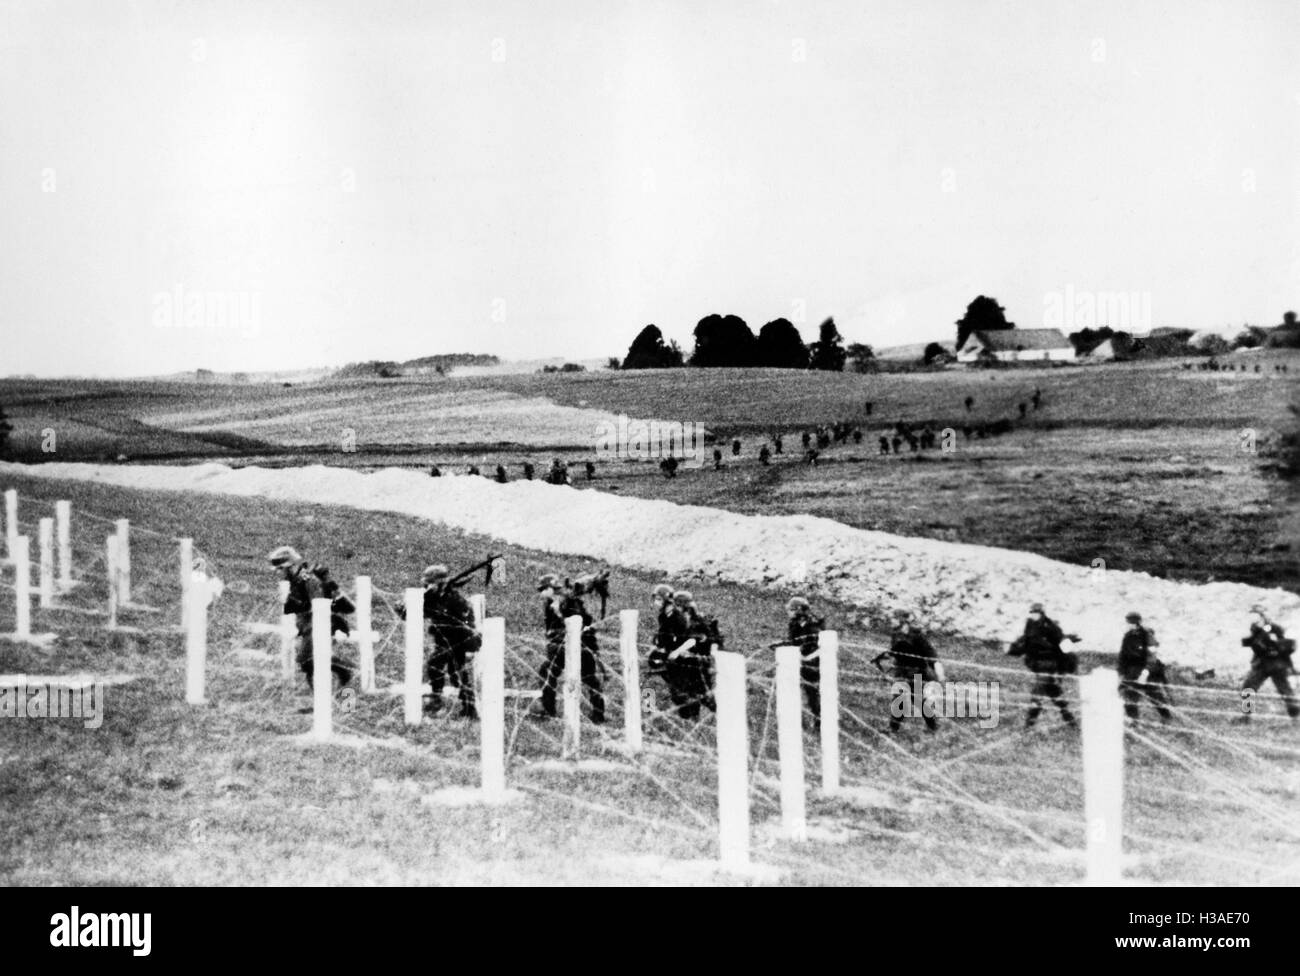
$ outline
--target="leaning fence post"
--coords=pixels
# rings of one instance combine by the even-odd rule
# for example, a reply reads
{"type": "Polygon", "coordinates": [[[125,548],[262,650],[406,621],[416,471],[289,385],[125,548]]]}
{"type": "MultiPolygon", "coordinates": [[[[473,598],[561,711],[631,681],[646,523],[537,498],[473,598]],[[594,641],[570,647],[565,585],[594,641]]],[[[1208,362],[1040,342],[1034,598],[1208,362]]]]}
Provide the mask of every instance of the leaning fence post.
{"type": "Polygon", "coordinates": [[[498,802],[505,797],[504,723],[505,719],[504,692],[504,661],[505,621],[500,617],[484,619],[482,648],[479,655],[481,660],[482,691],[480,711],[482,790],[487,802],[498,802]]]}
{"type": "Polygon", "coordinates": [[[53,549],[54,521],[51,517],[40,518],[38,535],[39,543],[39,600],[41,608],[49,608],[53,605],[54,587],[54,553],[53,549]]]}
{"type": "Polygon", "coordinates": [[[805,782],[803,752],[802,709],[800,681],[801,652],[798,647],[785,646],[776,648],[777,673],[776,678],[776,701],[780,774],[780,787],[783,830],[790,839],[798,841],[806,840],[805,782]]]}
{"type": "Polygon", "coordinates": [[[311,738],[317,741],[324,741],[330,738],[332,730],[332,710],[333,692],[331,600],[327,598],[312,599],[312,635],[313,716],[311,738]]]}
{"type": "Polygon", "coordinates": [[[818,644],[820,732],[822,771],[822,793],[827,796],[834,795],[840,788],[840,725],[838,675],[838,631],[821,631],[818,644]]]}
{"type": "MultiPolygon", "coordinates": [[[[210,586],[204,573],[192,571],[188,592],[186,655],[187,664],[186,675],[186,700],[189,705],[205,705],[205,681],[208,605],[210,601],[210,586]]],[[[115,537],[110,537],[110,543],[115,537]]]]}
{"type": "Polygon", "coordinates": [[[70,524],[71,506],[69,501],[61,500],[56,502],[55,510],[56,532],[58,555],[58,585],[61,590],[70,590],[73,586],[71,571],[72,558],[70,532],[70,524]]]}
{"type": "Polygon", "coordinates": [[[118,598],[121,604],[131,603],[131,568],[129,519],[117,519],[116,524],[116,530],[119,541],[118,546],[118,598]]]}
{"type": "Polygon", "coordinates": [[[1085,797],[1087,883],[1091,885],[1117,885],[1122,881],[1123,781],[1124,760],[1122,703],[1118,693],[1118,672],[1104,668],[1095,670],[1079,679],[1082,708],[1082,739],[1085,797]]]}
{"type": "Polygon", "coordinates": [[[364,694],[369,694],[375,692],[374,635],[372,629],[372,582],[370,576],[358,576],[355,581],[356,601],[356,613],[358,633],[359,674],[360,691],[364,694]]]}
{"type": "Polygon", "coordinates": [[[423,654],[424,650],[423,613],[424,590],[420,588],[406,588],[405,593],[405,666],[404,689],[404,718],[407,725],[419,725],[422,717],[423,654]]]}
{"type": "Polygon", "coordinates": [[[749,866],[749,820],[748,733],[747,726],[745,657],[736,652],[715,652],[716,684],[719,814],[719,842],[720,860],[725,867],[743,869],[749,866]]]}
{"type": "Polygon", "coordinates": [[[639,662],[638,629],[639,611],[635,609],[620,610],[620,645],[623,668],[625,737],[627,747],[633,754],[642,750],[642,707],[639,683],[639,662]]]}
{"type": "Polygon", "coordinates": [[[563,718],[562,759],[577,759],[580,751],[581,707],[581,670],[583,618],[575,615],[565,618],[565,664],[563,688],[563,718]]]}

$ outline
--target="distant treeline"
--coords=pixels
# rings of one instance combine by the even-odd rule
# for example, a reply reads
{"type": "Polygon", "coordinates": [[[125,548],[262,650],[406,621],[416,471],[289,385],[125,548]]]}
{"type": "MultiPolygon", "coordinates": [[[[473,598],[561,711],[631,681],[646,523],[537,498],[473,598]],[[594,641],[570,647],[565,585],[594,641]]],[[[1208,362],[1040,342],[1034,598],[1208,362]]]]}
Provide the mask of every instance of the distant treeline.
{"type": "Polygon", "coordinates": [[[820,325],[818,341],[806,345],[798,330],[788,319],[780,318],[767,322],[756,335],[739,316],[712,314],[699,321],[693,332],[694,348],[688,358],[675,341],[666,343],[660,329],[654,324],[646,325],[633,341],[620,366],[624,370],[683,367],[766,367],[842,371],[848,363],[857,369],[865,369],[875,359],[871,346],[851,343],[846,349],[833,319],[829,317],[820,325]]]}
{"type": "Polygon", "coordinates": [[[348,364],[334,373],[335,378],[349,378],[370,377],[393,378],[409,375],[434,373],[444,374],[457,367],[498,365],[501,361],[497,355],[457,353],[428,356],[402,362],[390,361],[370,361],[348,364]]]}

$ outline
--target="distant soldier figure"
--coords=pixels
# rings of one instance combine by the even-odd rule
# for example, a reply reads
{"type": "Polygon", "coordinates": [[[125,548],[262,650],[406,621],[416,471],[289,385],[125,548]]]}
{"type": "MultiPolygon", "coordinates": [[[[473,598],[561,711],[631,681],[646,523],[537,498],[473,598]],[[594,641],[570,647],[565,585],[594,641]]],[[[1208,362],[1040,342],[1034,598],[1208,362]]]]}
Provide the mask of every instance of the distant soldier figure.
{"type": "Polygon", "coordinates": [[[719,471],[722,466],[723,455],[720,449],[714,448],[713,455],[714,469],[719,471]]]}
{"type": "MultiPolygon", "coordinates": [[[[423,710],[428,714],[437,714],[443,706],[442,693],[447,681],[459,690],[460,718],[477,719],[471,663],[472,655],[479,650],[481,642],[476,626],[472,606],[456,587],[449,585],[451,573],[444,564],[432,564],[423,570],[420,581],[425,587],[423,598],[422,615],[429,625],[428,632],[433,639],[433,647],[425,660],[425,675],[430,685],[431,695],[423,710]]],[[[411,608],[401,607],[398,614],[404,618],[411,608]]]]}
{"type": "Polygon", "coordinates": [[[937,438],[937,433],[928,425],[923,428],[921,435],[921,445],[923,449],[932,449],[936,446],[937,438]]]}
{"type": "Polygon", "coordinates": [[[731,447],[731,452],[733,457],[738,457],[741,453],[741,441],[738,439],[733,439],[731,447]]]}
{"type": "Polygon", "coordinates": [[[441,477],[442,474],[439,467],[436,464],[431,466],[430,471],[430,477],[441,477]]]}
{"type": "MultiPolygon", "coordinates": [[[[917,628],[910,612],[902,609],[895,611],[890,649],[876,656],[872,661],[879,669],[881,660],[887,656],[892,659],[891,675],[899,682],[907,684],[910,694],[916,678],[920,677],[922,684],[943,680],[942,666],[938,660],[936,652],[927,637],[917,628]]],[[[890,712],[889,733],[896,733],[900,727],[903,717],[891,707],[890,712]]],[[[929,730],[933,732],[937,730],[937,717],[933,714],[925,715],[923,710],[922,715],[929,730]]]]}
{"type": "Polygon", "coordinates": [[[1121,695],[1128,720],[1135,721],[1139,717],[1139,699],[1144,693],[1155,706],[1162,720],[1167,722],[1171,719],[1170,702],[1166,669],[1153,650],[1159,644],[1152,630],[1143,626],[1141,616],[1135,611],[1125,615],[1129,626],[1122,639],[1118,659],[1121,695]]]}
{"type": "Polygon", "coordinates": [[[758,455],[760,463],[765,466],[770,465],[770,460],[771,452],[766,444],[763,444],[760,448],[758,455]]]}
{"type": "MultiPolygon", "coordinates": [[[[306,678],[309,687],[314,687],[313,616],[312,601],[316,599],[331,599],[331,634],[350,632],[346,614],[352,612],[352,604],[340,594],[337,583],[329,578],[329,572],[325,567],[307,562],[291,547],[282,545],[268,554],[268,561],[280,577],[289,582],[289,592],[283,607],[283,613],[295,615],[295,661],[306,678]]],[[[352,670],[339,658],[331,653],[331,671],[342,687],[352,680],[352,670]]]]}
{"type": "Polygon", "coordinates": [[[813,717],[814,724],[820,728],[820,673],[819,640],[821,631],[825,629],[825,619],[813,614],[808,600],[802,597],[794,597],[787,602],[788,627],[787,640],[788,644],[799,648],[801,655],[800,677],[808,708],[813,717]]]}
{"type": "Polygon", "coordinates": [[[861,445],[863,438],[863,433],[861,429],[856,426],[853,430],[852,435],[855,445],[861,445]]]}
{"type": "Polygon", "coordinates": [[[873,401],[867,400],[864,405],[864,411],[866,416],[871,416],[873,412],[873,405],[874,407],[873,401]]]}
{"type": "Polygon", "coordinates": [[[523,465],[523,473],[525,480],[533,480],[535,473],[535,467],[531,462],[525,461],[523,465]]]}
{"type": "Polygon", "coordinates": [[[659,465],[661,471],[666,478],[674,478],[676,474],[678,466],[678,462],[676,458],[671,456],[662,460],[659,465]]]}
{"type": "Polygon", "coordinates": [[[1078,725],[1064,698],[1060,680],[1061,675],[1074,673],[1077,669],[1075,658],[1060,648],[1063,639],[1078,640],[1076,635],[1065,635],[1057,623],[1046,616],[1041,603],[1034,603],[1031,608],[1023,633],[1011,646],[1008,652],[1011,656],[1023,656],[1027,667],[1036,675],[1031,694],[1031,700],[1026,717],[1026,728],[1032,727],[1040,714],[1044,698],[1049,698],[1056,704],[1064,721],[1071,726],[1078,725]]]}
{"type": "Polygon", "coordinates": [[[582,619],[580,674],[590,702],[592,722],[603,723],[605,706],[593,617],[586,609],[581,598],[584,588],[582,581],[562,592],[559,578],[554,574],[545,574],[539,579],[538,590],[542,596],[547,657],[541,669],[542,689],[541,698],[543,713],[549,717],[557,716],[556,701],[557,685],[565,670],[566,618],[576,615],[582,619]]]}
{"type": "Polygon", "coordinates": [[[816,467],[819,454],[818,450],[810,448],[806,453],[804,459],[805,463],[811,467],[816,467]]]}
{"type": "Polygon", "coordinates": [[[594,463],[588,460],[585,464],[585,471],[587,480],[590,481],[594,480],[596,475],[596,467],[594,463]]]}
{"type": "Polygon", "coordinates": [[[906,439],[910,449],[913,452],[917,452],[920,445],[920,439],[909,431],[906,435],[906,439]]]}
{"type": "Polygon", "coordinates": [[[883,435],[879,437],[879,453],[883,455],[888,455],[890,452],[890,442],[887,436],[883,435]]]}
{"type": "Polygon", "coordinates": [[[783,454],[783,440],[780,434],[774,436],[773,443],[774,453],[778,455],[783,454]]]}
{"type": "Polygon", "coordinates": [[[560,458],[554,458],[547,479],[548,483],[555,485],[568,485],[570,482],[567,466],[560,458]]]}
{"type": "Polygon", "coordinates": [[[806,450],[810,447],[811,441],[811,432],[804,430],[801,435],[801,441],[802,447],[806,450]]]}
{"type": "Polygon", "coordinates": [[[503,465],[497,465],[496,468],[495,480],[499,483],[504,484],[508,482],[507,472],[503,465]]]}
{"type": "Polygon", "coordinates": [[[1020,402],[1018,405],[1019,414],[1021,419],[1024,419],[1026,416],[1028,408],[1026,402],[1020,402]]]}
{"type": "Polygon", "coordinates": [[[964,401],[965,408],[968,413],[972,411],[974,403],[974,397],[968,395],[964,401]]]}
{"type": "Polygon", "coordinates": [[[1035,388],[1032,398],[1033,407],[1036,411],[1040,408],[1041,402],[1041,389],[1035,388]]]}
{"type": "Polygon", "coordinates": [[[479,468],[475,465],[470,465],[468,468],[467,474],[471,476],[479,476],[481,473],[479,468]]]}
{"type": "Polygon", "coordinates": [[[1248,673],[1242,685],[1243,714],[1237,718],[1238,722],[1248,721],[1253,710],[1253,696],[1267,680],[1271,680],[1285,704],[1288,715],[1295,721],[1300,718],[1300,703],[1289,682],[1289,676],[1294,673],[1292,658],[1295,648],[1295,641],[1286,637],[1284,629],[1268,618],[1262,605],[1257,604],[1250,609],[1255,618],[1250,625],[1250,634],[1242,640],[1242,645],[1251,648],[1253,655],[1248,673]]]}
{"type": "Polygon", "coordinates": [[[900,453],[902,442],[901,436],[896,433],[892,438],[892,443],[893,453],[896,454],[900,453]]]}
{"type": "Polygon", "coordinates": [[[823,428],[818,432],[817,443],[818,448],[823,450],[829,448],[831,444],[831,438],[829,432],[823,428]]]}

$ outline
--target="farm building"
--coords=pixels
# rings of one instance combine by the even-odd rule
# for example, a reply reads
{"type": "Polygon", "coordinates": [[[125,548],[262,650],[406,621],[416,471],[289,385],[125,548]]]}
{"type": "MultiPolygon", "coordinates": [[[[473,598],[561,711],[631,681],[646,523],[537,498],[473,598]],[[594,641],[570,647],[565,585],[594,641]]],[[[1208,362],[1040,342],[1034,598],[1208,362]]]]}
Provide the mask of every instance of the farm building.
{"type": "Polygon", "coordinates": [[[1005,362],[1070,361],[1075,360],[1075,351],[1073,346],[1060,330],[1052,328],[973,331],[956,354],[960,363],[974,363],[983,356],[1005,362]]]}

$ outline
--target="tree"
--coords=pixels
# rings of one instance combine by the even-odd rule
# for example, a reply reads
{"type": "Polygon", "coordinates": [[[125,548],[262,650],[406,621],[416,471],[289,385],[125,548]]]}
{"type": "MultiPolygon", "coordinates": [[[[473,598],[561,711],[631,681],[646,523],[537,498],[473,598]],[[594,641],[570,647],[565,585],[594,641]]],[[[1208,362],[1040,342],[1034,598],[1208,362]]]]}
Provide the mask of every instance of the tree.
{"type": "Polygon", "coordinates": [[[846,354],[842,344],[842,339],[832,318],[827,318],[819,328],[819,339],[811,347],[810,368],[818,370],[842,371],[845,364],[846,354]]]}
{"type": "Polygon", "coordinates": [[[1006,320],[1003,307],[993,298],[980,295],[969,304],[963,317],[955,323],[958,327],[956,348],[959,352],[971,333],[977,331],[993,331],[1014,329],[1014,324],[1006,320]]]}
{"type": "Polygon", "coordinates": [[[757,340],[757,364],[762,366],[795,369],[807,369],[809,362],[809,352],[796,327],[785,318],[779,318],[765,324],[760,330],[757,340]]]}
{"type": "Polygon", "coordinates": [[[646,325],[633,341],[622,364],[623,370],[679,367],[683,364],[680,350],[674,342],[671,346],[665,345],[662,333],[655,324],[646,325]]]}
{"type": "Polygon", "coordinates": [[[606,369],[616,370],[619,369],[621,364],[619,359],[616,357],[607,357],[606,369]]]}
{"type": "Polygon", "coordinates": [[[936,342],[931,342],[925,347],[922,358],[925,365],[931,365],[937,361],[942,362],[950,360],[952,357],[940,343],[936,342]]]}
{"type": "Polygon", "coordinates": [[[694,330],[695,346],[689,365],[696,367],[746,367],[755,365],[757,358],[757,340],[744,320],[734,315],[721,316],[715,313],[701,319],[694,330]]]}
{"type": "Polygon", "coordinates": [[[847,361],[851,364],[853,370],[860,373],[871,372],[875,371],[877,365],[875,361],[874,350],[870,345],[859,343],[853,343],[848,346],[846,352],[847,361]]]}

